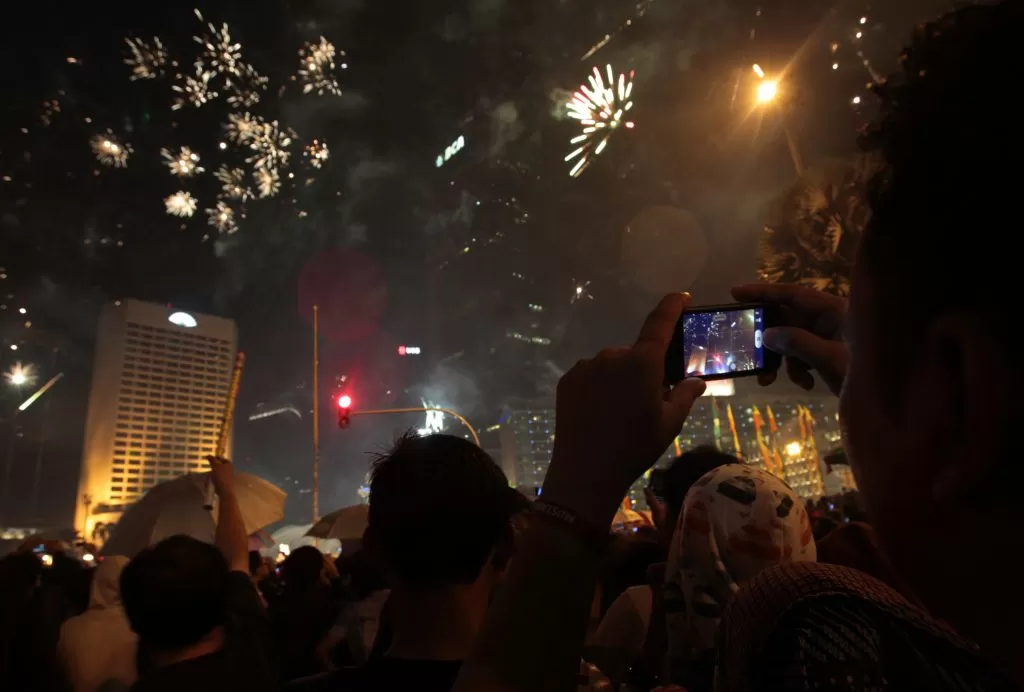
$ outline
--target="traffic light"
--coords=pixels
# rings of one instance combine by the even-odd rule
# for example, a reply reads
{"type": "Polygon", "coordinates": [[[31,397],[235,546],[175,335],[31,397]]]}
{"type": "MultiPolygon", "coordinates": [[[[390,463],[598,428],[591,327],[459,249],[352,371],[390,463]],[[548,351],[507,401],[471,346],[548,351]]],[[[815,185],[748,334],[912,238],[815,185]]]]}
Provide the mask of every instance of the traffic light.
{"type": "Polygon", "coordinates": [[[337,398],[338,412],[338,427],[344,429],[348,427],[350,423],[350,414],[353,402],[352,397],[347,394],[342,394],[337,398]]]}

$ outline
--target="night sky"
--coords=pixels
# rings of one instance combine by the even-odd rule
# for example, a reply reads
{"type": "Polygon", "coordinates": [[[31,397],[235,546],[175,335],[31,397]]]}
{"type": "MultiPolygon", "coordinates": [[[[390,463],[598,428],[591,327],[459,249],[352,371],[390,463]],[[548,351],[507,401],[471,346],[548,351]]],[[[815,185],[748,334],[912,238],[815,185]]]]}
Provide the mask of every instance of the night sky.
{"type": "Polygon", "coordinates": [[[236,319],[248,361],[237,410],[235,441],[238,464],[289,489],[289,519],[308,514],[312,302],[322,305],[323,459],[321,509],[352,503],[367,466],[367,452],[383,449],[399,428],[420,426],[422,420],[361,420],[343,433],[334,428],[330,403],[342,376],[359,406],[418,405],[422,398],[461,409],[483,429],[499,420],[506,406],[550,398],[557,375],[580,357],[629,339],[659,293],[690,289],[701,303],[724,302],[729,284],[752,279],[763,205],[794,179],[779,114],[753,110],[753,63],[787,75],[787,98],[781,107],[809,165],[853,153],[856,130],[871,114],[864,60],[882,74],[894,70],[898,44],[914,24],[947,5],[935,0],[896,2],[874,17],[863,2],[832,8],[810,1],[719,0],[699,8],[667,1],[558,2],[500,0],[371,3],[360,0],[198,2],[202,23],[189,6],[115,1],[102,4],[24,3],[4,26],[2,118],[0,122],[0,366],[33,365],[39,384],[61,371],[65,378],[23,416],[11,414],[26,392],[7,385],[0,392],[0,439],[12,469],[12,497],[0,513],[6,523],[61,524],[69,520],[76,481],[98,310],[105,302],[128,296],[236,319]],[[569,175],[580,124],[566,116],[566,103],[595,66],[633,77],[629,127],[618,128],[578,178],[569,175]],[[304,92],[299,50],[322,39],[337,47],[327,78],[336,78],[341,94],[304,92]],[[277,163],[258,163],[267,153],[225,131],[225,124],[247,112],[262,127],[277,123],[277,163]],[[217,72],[193,36],[211,35],[207,21],[242,45],[238,73],[217,72]],[[126,37],[151,42],[158,36],[168,55],[156,78],[133,80],[126,37]],[[200,59],[217,97],[171,109],[200,59]],[[174,176],[160,150],[175,159],[184,146],[197,154],[204,174],[174,176]],[[132,147],[122,168],[96,158],[96,138],[132,147]],[[228,102],[256,74],[268,80],[258,102],[242,108],[228,102]],[[192,218],[167,214],[164,200],[181,190],[198,201],[192,218]],[[230,194],[215,172],[240,170],[243,193],[230,194]],[[466,145],[438,169],[436,160],[461,134],[466,145]],[[260,198],[268,167],[273,167],[281,190],[260,198]],[[255,411],[290,407],[296,412],[249,422],[255,411]],[[230,209],[231,227],[216,228],[218,201],[230,209]],[[422,346],[422,356],[397,356],[402,344],[422,346]],[[326,143],[328,158],[312,155],[326,143]]]}

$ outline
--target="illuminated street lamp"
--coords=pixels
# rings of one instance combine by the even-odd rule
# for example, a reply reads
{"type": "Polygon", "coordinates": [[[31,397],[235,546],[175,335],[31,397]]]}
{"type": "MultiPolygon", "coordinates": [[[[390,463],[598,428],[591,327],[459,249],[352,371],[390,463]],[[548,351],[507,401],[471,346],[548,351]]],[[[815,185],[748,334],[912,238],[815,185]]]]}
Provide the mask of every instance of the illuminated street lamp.
{"type": "Polygon", "coordinates": [[[756,92],[757,101],[762,104],[766,104],[774,101],[778,93],[778,83],[774,80],[762,80],[758,86],[756,92]]]}

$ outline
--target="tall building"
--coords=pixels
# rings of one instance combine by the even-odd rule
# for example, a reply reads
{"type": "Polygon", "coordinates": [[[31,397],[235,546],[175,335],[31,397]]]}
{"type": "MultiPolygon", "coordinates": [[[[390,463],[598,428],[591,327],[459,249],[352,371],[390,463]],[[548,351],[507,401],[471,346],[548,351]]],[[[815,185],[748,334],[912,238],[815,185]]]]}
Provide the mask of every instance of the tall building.
{"type": "Polygon", "coordinates": [[[499,432],[501,445],[501,466],[511,484],[519,489],[525,494],[532,497],[542,485],[551,459],[555,428],[555,411],[551,402],[529,405],[506,413],[499,432]]]}
{"type": "Polygon", "coordinates": [[[205,456],[213,453],[225,407],[236,352],[237,328],[231,319],[180,312],[165,306],[128,299],[106,305],[100,316],[74,525],[88,539],[119,518],[124,510],[155,484],[187,473],[202,472],[207,466],[205,456]]]}

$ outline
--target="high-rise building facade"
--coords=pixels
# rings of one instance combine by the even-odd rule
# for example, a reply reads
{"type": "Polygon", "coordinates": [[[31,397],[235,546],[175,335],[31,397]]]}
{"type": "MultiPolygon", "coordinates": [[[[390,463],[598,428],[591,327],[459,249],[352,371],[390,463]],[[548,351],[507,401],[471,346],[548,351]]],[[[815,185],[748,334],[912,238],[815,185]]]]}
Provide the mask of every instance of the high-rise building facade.
{"type": "Polygon", "coordinates": [[[555,428],[555,410],[551,404],[538,403],[538,404],[507,412],[500,429],[501,453],[501,465],[511,484],[529,496],[535,496],[538,489],[542,487],[552,454],[555,428]]]}
{"type": "Polygon", "coordinates": [[[237,328],[233,320],[178,311],[165,306],[128,299],[106,305],[100,316],[75,517],[75,527],[87,539],[119,519],[124,510],[157,483],[185,474],[206,470],[205,456],[214,452],[225,407],[236,352],[237,328]]]}

